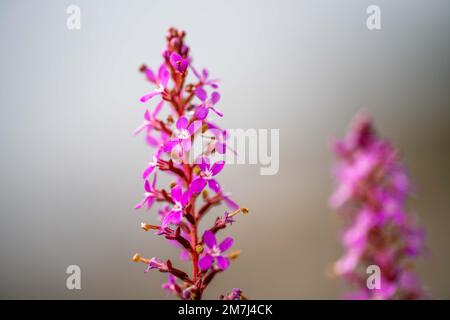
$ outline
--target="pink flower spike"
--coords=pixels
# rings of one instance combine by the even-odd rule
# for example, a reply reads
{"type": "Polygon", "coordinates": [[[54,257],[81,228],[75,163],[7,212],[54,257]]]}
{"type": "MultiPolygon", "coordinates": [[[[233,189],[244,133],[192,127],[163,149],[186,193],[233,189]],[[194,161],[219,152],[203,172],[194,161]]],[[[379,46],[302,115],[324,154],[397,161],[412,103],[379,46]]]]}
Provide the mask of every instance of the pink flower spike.
{"type": "Polygon", "coordinates": [[[408,178],[404,167],[390,142],[382,139],[377,135],[371,119],[364,115],[358,115],[346,137],[334,144],[333,149],[338,160],[333,172],[337,182],[336,190],[330,198],[330,206],[338,211],[346,223],[340,240],[346,252],[334,265],[334,273],[343,277],[344,280],[356,285],[357,292],[354,297],[369,299],[420,299],[425,297],[426,293],[418,283],[413,287],[399,289],[402,285],[402,274],[411,270],[413,259],[422,251],[424,237],[415,237],[421,230],[407,212],[407,197],[410,192],[408,178]],[[357,280],[366,277],[366,269],[375,264],[380,270],[382,288],[373,290],[357,280]]]}
{"type": "MultiPolygon", "coordinates": [[[[140,71],[151,84],[152,89],[139,99],[143,102],[156,99],[154,108],[146,108],[142,123],[134,130],[133,135],[144,133],[144,140],[153,152],[153,157],[140,174],[144,180],[144,197],[134,208],[139,209],[145,206],[150,209],[156,201],[159,206],[155,210],[159,224],[141,223],[141,230],[163,237],[180,252],[179,258],[189,263],[178,265],[175,261],[144,258],[137,253],[133,256],[132,261],[143,263],[147,266],[145,272],[155,269],[168,274],[167,282],[162,284],[163,289],[183,300],[197,300],[202,298],[207,287],[216,274],[229,268],[231,261],[239,256],[239,252],[225,253],[233,246],[233,238],[224,236],[218,243],[216,235],[232,225],[238,212],[247,213],[248,209],[241,208],[222,191],[217,178],[225,166],[224,161],[211,162],[210,158],[217,153],[223,154],[226,150],[227,131],[205,120],[210,112],[220,116],[224,116],[216,107],[221,98],[218,90],[217,80],[211,79],[207,70],[203,69],[198,72],[191,64],[190,49],[185,42],[185,31],[170,27],[166,35],[166,45],[162,52],[162,63],[157,70],[141,66],[140,71]],[[214,220],[205,221],[206,214],[225,203],[231,211],[221,214],[214,220]],[[156,185],[158,170],[168,177],[165,188],[156,189],[156,185]],[[169,106],[168,112],[161,116],[163,104],[169,106]],[[188,75],[188,67],[192,71],[195,77],[188,75]],[[205,131],[212,128],[210,137],[205,131]],[[203,191],[207,186],[212,192],[203,191]],[[203,226],[203,222],[212,224],[203,226]],[[149,179],[153,173],[153,180],[149,179]]],[[[233,291],[220,299],[238,300],[245,299],[240,288],[233,291]]],[[[383,216],[398,215],[397,208],[393,207],[390,212],[383,213],[383,216]]],[[[409,251],[412,255],[415,241],[411,239],[409,251]]],[[[398,177],[397,185],[404,185],[402,177],[398,177]]]]}

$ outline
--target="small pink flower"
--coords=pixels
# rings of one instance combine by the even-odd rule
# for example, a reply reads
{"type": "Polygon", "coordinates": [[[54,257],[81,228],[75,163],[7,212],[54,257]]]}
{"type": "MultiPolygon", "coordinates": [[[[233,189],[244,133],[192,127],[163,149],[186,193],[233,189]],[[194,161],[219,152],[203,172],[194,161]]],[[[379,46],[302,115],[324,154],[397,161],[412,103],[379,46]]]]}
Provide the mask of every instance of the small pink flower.
{"type": "Polygon", "coordinates": [[[160,151],[158,150],[153,157],[153,161],[149,162],[145,170],[143,171],[142,176],[143,179],[147,179],[148,176],[153,172],[154,168],[158,166],[159,162],[160,151]]]}
{"type": "Polygon", "coordinates": [[[169,213],[163,218],[161,226],[163,228],[167,227],[170,224],[175,224],[175,225],[179,224],[183,216],[183,210],[189,202],[191,197],[190,191],[182,192],[182,188],[179,186],[175,186],[171,191],[171,196],[174,202],[174,205],[169,213]]]}
{"type": "Polygon", "coordinates": [[[157,86],[158,87],[148,94],[141,97],[140,101],[145,102],[149,100],[155,96],[160,95],[163,93],[167,86],[169,80],[170,74],[165,64],[162,64],[159,69],[158,72],[158,76],[156,77],[151,70],[152,69],[147,69],[147,70],[146,74],[148,79],[157,85],[157,86]]]}
{"type": "Polygon", "coordinates": [[[203,158],[201,163],[198,165],[201,170],[200,175],[191,182],[190,189],[191,193],[200,193],[205,187],[208,183],[209,188],[216,192],[220,192],[221,189],[219,184],[214,178],[223,168],[226,162],[222,161],[218,161],[210,168],[209,158],[203,158]]]}
{"type": "Polygon", "coordinates": [[[195,95],[202,101],[202,104],[197,107],[195,111],[195,116],[200,120],[204,120],[208,115],[208,113],[210,109],[214,112],[221,117],[224,115],[220,112],[214,107],[216,103],[217,104],[220,99],[220,94],[217,92],[212,92],[211,97],[208,97],[207,93],[202,87],[198,87],[195,91],[195,95]]]}
{"type": "Polygon", "coordinates": [[[203,270],[208,270],[215,261],[218,268],[223,271],[227,269],[229,265],[229,259],[223,256],[222,253],[226,251],[231,247],[233,243],[233,239],[230,237],[225,238],[218,246],[215,234],[208,230],[203,233],[203,241],[207,247],[204,251],[204,255],[199,261],[199,267],[203,270]]]}
{"type": "Polygon", "coordinates": [[[192,144],[191,139],[195,132],[201,128],[201,126],[198,122],[194,121],[189,126],[189,122],[185,116],[178,118],[176,125],[177,131],[175,140],[170,140],[165,144],[163,148],[165,152],[171,152],[174,148],[178,146],[180,151],[183,150],[187,152],[191,149],[192,144]]]}
{"type": "Polygon", "coordinates": [[[155,189],[156,182],[157,178],[155,173],[151,186],[147,179],[146,181],[145,179],[144,187],[145,191],[143,200],[135,206],[135,209],[139,209],[145,204],[147,204],[147,208],[149,209],[153,206],[154,201],[158,196],[159,195],[159,191],[155,189]]]}
{"type": "Polygon", "coordinates": [[[200,82],[201,86],[209,85],[210,86],[215,89],[219,88],[217,83],[219,81],[216,79],[208,80],[209,75],[208,71],[206,69],[202,69],[201,75],[192,65],[190,67],[194,74],[200,82]]]}

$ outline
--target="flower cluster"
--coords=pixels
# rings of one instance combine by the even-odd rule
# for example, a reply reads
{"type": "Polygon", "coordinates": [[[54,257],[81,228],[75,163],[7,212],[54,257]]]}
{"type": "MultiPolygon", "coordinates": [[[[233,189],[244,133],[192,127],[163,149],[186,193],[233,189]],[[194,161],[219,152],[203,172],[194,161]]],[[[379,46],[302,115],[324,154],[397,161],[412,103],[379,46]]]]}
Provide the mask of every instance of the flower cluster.
{"type": "MultiPolygon", "coordinates": [[[[216,237],[217,232],[231,224],[238,213],[248,213],[247,208],[240,208],[220,186],[217,177],[225,165],[224,161],[213,161],[213,154],[224,154],[226,150],[226,131],[214,124],[213,120],[223,116],[216,106],[220,99],[218,81],[210,78],[206,68],[199,72],[193,67],[188,48],[184,42],[185,32],[171,27],[167,35],[167,46],[162,54],[163,61],[156,72],[144,65],[140,70],[155,89],[141,97],[141,103],[155,103],[153,111],[145,110],[143,123],[135,130],[135,135],[144,132],[147,144],[155,149],[152,159],[142,173],[145,192],[142,201],[135,206],[136,210],[145,207],[149,210],[155,202],[161,204],[158,213],[160,224],[153,225],[142,222],[141,227],[144,231],[155,230],[157,235],[163,236],[181,250],[181,257],[191,261],[192,270],[190,274],[174,266],[170,260],[163,261],[156,258],[146,259],[137,254],[133,257],[133,261],[146,263],[146,273],[153,268],[168,274],[168,282],[161,287],[182,299],[201,299],[203,292],[216,274],[226,270],[230,266],[230,261],[238,257],[239,251],[230,251],[234,240],[229,236],[220,241],[216,237]],[[224,203],[231,211],[217,218],[211,227],[200,234],[199,225],[200,221],[211,208],[224,203]],[[215,133],[199,154],[194,154],[195,159],[191,162],[194,141],[209,129],[214,129],[215,133]],[[157,187],[157,171],[164,171],[174,179],[169,190],[157,187]],[[165,120],[160,114],[165,111],[169,114],[165,120]],[[192,70],[193,77],[187,77],[192,70]]],[[[243,295],[241,289],[234,289],[228,298],[237,299],[243,295]]]]}
{"type": "Polygon", "coordinates": [[[346,252],[334,265],[333,272],[355,286],[357,291],[348,295],[349,298],[362,299],[417,299],[425,297],[425,293],[412,271],[412,260],[422,253],[424,235],[423,230],[417,227],[412,215],[406,213],[406,202],[411,189],[408,177],[395,149],[386,141],[377,136],[370,118],[360,113],[356,118],[351,130],[345,138],[335,143],[334,150],[339,161],[334,172],[338,186],[330,200],[331,207],[335,208],[346,222],[346,227],[342,235],[342,243],[346,252]],[[376,265],[380,271],[379,287],[371,287],[367,285],[367,266],[376,265]]]}

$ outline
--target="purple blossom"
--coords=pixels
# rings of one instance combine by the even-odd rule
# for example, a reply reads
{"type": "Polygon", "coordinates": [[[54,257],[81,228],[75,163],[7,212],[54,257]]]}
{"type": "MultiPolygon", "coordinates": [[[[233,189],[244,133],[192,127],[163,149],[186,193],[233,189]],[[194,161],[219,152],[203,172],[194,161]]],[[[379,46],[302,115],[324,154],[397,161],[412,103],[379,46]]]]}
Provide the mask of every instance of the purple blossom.
{"type": "Polygon", "coordinates": [[[209,78],[209,74],[207,70],[206,69],[202,69],[202,72],[200,73],[192,66],[190,66],[194,74],[197,78],[199,81],[201,86],[205,86],[208,85],[215,89],[219,88],[217,83],[219,81],[216,79],[207,79],[209,78]]]}
{"type": "MultiPolygon", "coordinates": [[[[159,149],[158,152],[153,156],[153,160],[150,162],[148,164],[144,171],[143,170],[142,177],[143,179],[147,179],[148,176],[153,172],[154,168],[158,166],[159,162],[159,149]]],[[[156,177],[156,174],[155,175],[156,177]]]]}
{"type": "Polygon", "coordinates": [[[154,269],[163,270],[163,271],[168,269],[167,265],[163,262],[159,261],[156,257],[152,257],[154,258],[151,258],[147,265],[147,267],[144,272],[147,273],[151,270],[154,269]]]}
{"type": "Polygon", "coordinates": [[[155,173],[151,186],[148,180],[145,180],[144,187],[145,191],[143,200],[135,206],[135,209],[139,209],[145,204],[147,204],[147,208],[149,209],[151,208],[153,204],[155,199],[159,196],[159,192],[155,187],[157,179],[157,177],[155,173]]]}
{"type": "Polygon", "coordinates": [[[220,192],[221,189],[219,184],[214,178],[223,168],[226,162],[222,161],[217,161],[211,168],[210,163],[208,158],[203,158],[201,162],[198,165],[201,171],[199,176],[193,180],[190,186],[190,191],[193,193],[200,193],[205,187],[207,183],[210,189],[216,192],[220,192]]]}
{"type": "Polygon", "coordinates": [[[185,73],[189,64],[189,59],[182,58],[178,53],[174,52],[172,52],[170,56],[170,62],[174,69],[181,73],[185,73]]]}
{"type": "Polygon", "coordinates": [[[165,284],[164,282],[161,287],[169,293],[172,294],[176,294],[179,288],[176,282],[176,278],[171,274],[168,275],[168,280],[165,284]]]}
{"type": "Polygon", "coordinates": [[[211,93],[211,97],[208,97],[207,93],[202,87],[198,87],[195,91],[195,95],[202,101],[202,104],[201,104],[196,108],[195,115],[199,120],[204,120],[208,115],[210,109],[214,112],[221,117],[223,116],[223,113],[219,112],[213,105],[217,104],[220,99],[220,95],[219,93],[215,91],[211,93]]]}
{"type": "Polygon", "coordinates": [[[222,253],[229,249],[233,243],[233,239],[230,237],[226,237],[218,246],[215,234],[208,230],[203,233],[203,241],[207,248],[204,249],[204,253],[203,257],[199,261],[199,267],[203,270],[208,270],[215,261],[217,267],[222,271],[227,269],[229,265],[229,259],[223,256],[222,253]]]}
{"type": "Polygon", "coordinates": [[[176,139],[168,141],[164,146],[164,151],[169,152],[173,150],[173,149],[177,147],[181,150],[188,151],[191,149],[192,144],[191,140],[196,131],[200,129],[201,125],[195,121],[190,124],[187,118],[183,116],[177,120],[176,127],[178,131],[176,135],[176,139]]]}
{"type": "Polygon", "coordinates": [[[157,85],[157,86],[158,87],[148,94],[142,96],[140,100],[141,102],[145,102],[157,95],[161,95],[163,93],[167,86],[169,80],[170,74],[165,64],[161,64],[161,65],[158,71],[158,76],[155,76],[151,69],[147,69],[146,72],[147,79],[148,79],[152,82],[157,85]]]}
{"type": "Polygon", "coordinates": [[[243,292],[241,289],[237,288],[233,288],[229,295],[223,296],[221,296],[220,300],[243,300],[245,299],[242,294],[243,292]]]}
{"type": "Polygon", "coordinates": [[[189,190],[183,193],[181,186],[175,186],[171,191],[171,196],[174,202],[174,205],[169,213],[163,218],[161,226],[166,228],[170,224],[179,224],[183,216],[183,210],[189,202],[191,197],[191,194],[189,190]]]}

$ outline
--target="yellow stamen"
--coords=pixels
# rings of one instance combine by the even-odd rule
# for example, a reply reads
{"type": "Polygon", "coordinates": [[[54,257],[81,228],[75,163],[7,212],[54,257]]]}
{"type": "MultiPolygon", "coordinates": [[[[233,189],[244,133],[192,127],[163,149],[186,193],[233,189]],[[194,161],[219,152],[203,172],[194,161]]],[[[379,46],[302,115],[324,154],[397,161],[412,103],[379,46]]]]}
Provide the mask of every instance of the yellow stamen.
{"type": "Polygon", "coordinates": [[[249,211],[249,209],[244,207],[245,208],[240,208],[233,212],[229,214],[228,213],[228,217],[232,217],[236,215],[240,212],[244,213],[242,214],[247,214],[249,211]]]}
{"type": "Polygon", "coordinates": [[[132,258],[133,261],[136,262],[140,262],[148,264],[151,261],[147,259],[140,256],[140,254],[136,253],[132,258]]]}
{"type": "Polygon", "coordinates": [[[235,250],[237,251],[232,251],[228,256],[229,259],[234,260],[238,258],[240,256],[241,252],[240,250],[235,250]]]}
{"type": "Polygon", "coordinates": [[[151,229],[155,229],[156,230],[160,228],[157,226],[152,225],[142,222],[141,222],[140,226],[143,230],[147,231],[151,229]]]}

